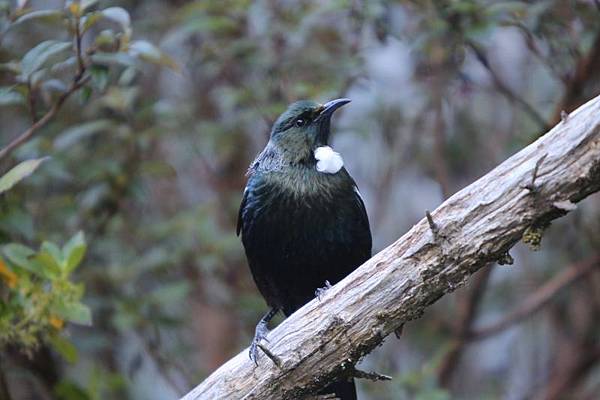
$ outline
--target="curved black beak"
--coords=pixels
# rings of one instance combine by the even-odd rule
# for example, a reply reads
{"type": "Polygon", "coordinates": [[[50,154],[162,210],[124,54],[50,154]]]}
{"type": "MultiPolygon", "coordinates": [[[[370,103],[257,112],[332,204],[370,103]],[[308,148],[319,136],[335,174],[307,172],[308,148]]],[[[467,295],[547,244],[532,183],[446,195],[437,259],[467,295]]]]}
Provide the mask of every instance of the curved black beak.
{"type": "Polygon", "coordinates": [[[338,109],[346,104],[350,103],[352,100],[345,98],[341,98],[339,99],[332,100],[324,104],[320,113],[317,119],[318,126],[317,139],[317,144],[320,145],[326,144],[329,138],[330,134],[330,120],[333,113],[338,109]]]}
{"type": "Polygon", "coordinates": [[[323,105],[323,108],[319,116],[319,118],[324,118],[331,117],[334,111],[335,111],[341,107],[351,102],[351,100],[347,98],[342,98],[338,99],[332,100],[323,105]]]}

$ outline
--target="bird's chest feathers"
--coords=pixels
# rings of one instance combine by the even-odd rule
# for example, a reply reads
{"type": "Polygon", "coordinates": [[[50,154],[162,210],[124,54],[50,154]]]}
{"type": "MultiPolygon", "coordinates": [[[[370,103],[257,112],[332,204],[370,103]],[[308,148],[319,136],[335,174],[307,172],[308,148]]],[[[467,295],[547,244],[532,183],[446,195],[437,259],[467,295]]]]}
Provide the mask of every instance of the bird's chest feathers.
{"type": "Polygon", "coordinates": [[[300,197],[307,201],[311,197],[320,197],[329,198],[344,185],[344,180],[340,171],[336,171],[336,173],[319,171],[315,165],[308,167],[304,166],[292,167],[287,168],[283,171],[271,175],[269,179],[270,183],[275,190],[275,192],[285,196],[300,197]]]}
{"type": "Polygon", "coordinates": [[[344,162],[341,155],[328,146],[320,146],[310,153],[306,153],[302,159],[290,159],[286,152],[277,152],[267,153],[268,157],[264,157],[257,165],[260,173],[264,177],[263,181],[269,189],[268,192],[277,195],[289,195],[302,197],[306,200],[306,196],[329,197],[338,190],[347,185],[347,174],[343,169],[344,162]]]}

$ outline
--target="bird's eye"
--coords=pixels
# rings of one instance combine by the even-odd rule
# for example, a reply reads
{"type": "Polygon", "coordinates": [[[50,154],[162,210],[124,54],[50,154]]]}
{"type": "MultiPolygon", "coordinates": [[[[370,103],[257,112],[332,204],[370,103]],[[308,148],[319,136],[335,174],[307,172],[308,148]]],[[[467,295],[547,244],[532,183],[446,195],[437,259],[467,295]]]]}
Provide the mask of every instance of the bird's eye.
{"type": "Polygon", "coordinates": [[[301,127],[305,125],[306,121],[303,119],[301,118],[296,120],[295,124],[297,127],[301,127]]]}

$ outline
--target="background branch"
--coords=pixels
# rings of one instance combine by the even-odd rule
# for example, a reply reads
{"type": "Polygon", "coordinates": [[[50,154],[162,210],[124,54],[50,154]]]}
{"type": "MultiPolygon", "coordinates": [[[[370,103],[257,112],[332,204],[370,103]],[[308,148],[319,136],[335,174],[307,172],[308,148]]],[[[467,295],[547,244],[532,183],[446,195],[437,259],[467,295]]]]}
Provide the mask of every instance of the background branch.
{"type": "Polygon", "coordinates": [[[546,131],[551,127],[546,122],[546,120],[532,105],[523,98],[514,92],[500,77],[490,64],[489,59],[487,55],[480,45],[472,41],[466,41],[465,43],[472,51],[478,60],[486,69],[492,79],[494,85],[499,92],[512,102],[518,104],[524,112],[528,115],[538,124],[540,129],[546,131]]]}
{"type": "Polygon", "coordinates": [[[47,125],[58,112],[69,97],[87,83],[90,77],[84,75],[86,71],[86,65],[83,57],[81,44],[82,36],[80,28],[79,18],[75,19],[75,34],[74,41],[75,53],[77,60],[77,71],[69,88],[63,93],[62,93],[51,107],[39,120],[36,120],[35,100],[32,94],[32,85],[28,81],[28,102],[33,125],[20,134],[6,146],[0,150],[0,161],[8,156],[17,148],[32,138],[38,130],[47,125]]]}
{"type": "Polygon", "coordinates": [[[468,343],[468,336],[477,315],[477,311],[479,307],[493,269],[493,265],[489,265],[477,274],[474,279],[472,287],[468,295],[462,298],[458,318],[458,323],[455,329],[455,338],[451,344],[450,348],[442,360],[438,370],[438,380],[440,385],[447,388],[452,377],[452,373],[459,361],[464,349],[468,343]]]}
{"type": "Polygon", "coordinates": [[[89,76],[74,82],[66,92],[62,94],[47,112],[29,128],[18,136],[6,146],[0,150],[0,161],[9,155],[17,148],[32,138],[37,131],[48,124],[61,108],[65,101],[75,92],[85,84],[89,80],[89,76]]]}
{"type": "Polygon", "coordinates": [[[480,340],[496,334],[520,322],[534,313],[538,311],[554,299],[557,293],[587,274],[597,268],[600,261],[600,256],[596,255],[588,259],[570,266],[559,274],[543,285],[532,294],[516,309],[506,315],[500,320],[485,327],[474,330],[468,334],[468,340],[480,340]]]}
{"type": "Polygon", "coordinates": [[[567,81],[565,89],[565,94],[555,109],[550,122],[554,124],[559,122],[561,118],[561,112],[565,111],[570,112],[580,105],[585,101],[585,95],[584,90],[593,78],[599,74],[600,68],[600,33],[599,31],[594,40],[592,47],[586,56],[580,59],[575,67],[575,71],[572,77],[567,81]]]}

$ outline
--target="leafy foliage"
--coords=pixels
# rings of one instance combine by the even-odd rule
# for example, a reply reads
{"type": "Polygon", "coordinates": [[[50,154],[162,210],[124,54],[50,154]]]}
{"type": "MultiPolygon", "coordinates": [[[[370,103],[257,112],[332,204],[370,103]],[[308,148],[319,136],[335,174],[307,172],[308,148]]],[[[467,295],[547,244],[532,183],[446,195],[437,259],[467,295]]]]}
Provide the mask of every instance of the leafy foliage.
{"type": "Polygon", "coordinates": [[[35,159],[24,161],[14,167],[8,172],[0,178],[0,194],[7,191],[11,188],[21,180],[32,174],[39,166],[42,162],[46,161],[46,158],[42,158],[40,159],[35,159]]]}
{"type": "Polygon", "coordinates": [[[0,274],[8,289],[1,304],[0,323],[0,346],[16,345],[29,353],[39,345],[39,340],[49,340],[54,346],[68,361],[76,360],[76,353],[73,346],[59,335],[66,321],[89,326],[92,322],[90,309],[81,302],[84,291],[83,285],[71,281],[72,272],[80,265],[86,250],[86,245],[83,234],[79,232],[74,236],[61,248],[50,242],[43,242],[38,251],[18,243],[10,243],[2,246],[3,257],[0,261],[0,274]]]}
{"type": "MultiPolygon", "coordinates": [[[[62,235],[66,223],[76,218],[75,226],[84,227],[84,215],[77,216],[76,208],[65,209],[54,202],[52,196],[25,204],[23,200],[32,187],[42,189],[54,184],[64,185],[70,175],[63,164],[79,142],[118,126],[113,118],[101,118],[73,126],[66,125],[50,147],[43,137],[17,153],[17,158],[28,157],[0,177],[0,192],[2,208],[0,235],[2,239],[0,267],[0,352],[10,348],[33,356],[41,346],[49,346],[70,363],[78,363],[79,351],[67,333],[67,323],[85,326],[92,326],[92,311],[84,302],[84,283],[76,283],[74,276],[82,263],[88,248],[83,232],[77,232],[61,247],[45,237],[62,235]],[[56,210],[57,224],[43,224],[51,230],[46,231],[35,221],[37,216],[31,205],[38,210],[56,210]],[[44,161],[48,167],[45,175],[26,190],[15,185],[34,173],[44,161]],[[37,251],[19,241],[35,242],[42,238],[37,251]],[[50,161],[45,155],[50,151],[59,155],[50,161]]],[[[0,104],[7,106],[16,106],[27,110],[34,122],[43,129],[52,115],[72,93],[80,92],[80,105],[95,103],[101,108],[129,110],[136,95],[131,83],[144,62],[176,68],[175,62],[148,41],[131,39],[133,33],[128,12],[120,7],[99,8],[96,1],[70,2],[62,9],[32,11],[25,8],[26,1],[5,15],[3,33],[21,40],[24,33],[37,23],[53,25],[58,39],[43,40],[18,55],[17,59],[4,64],[3,80],[11,83],[0,90],[0,104]],[[118,29],[94,30],[103,20],[115,22],[118,29]],[[84,36],[92,42],[86,46],[82,41],[84,36]]],[[[180,285],[160,288],[149,302],[161,301],[173,294],[179,299],[186,289],[180,285]]],[[[65,380],[56,390],[58,397],[77,398],[78,386],[65,380]]],[[[81,391],[84,396],[100,396],[104,390],[117,390],[120,384],[81,391]]],[[[99,369],[99,374],[109,374],[99,369]]],[[[80,274],[85,281],[85,272],[80,274]]],[[[95,172],[89,178],[94,180],[95,172]]]]}

